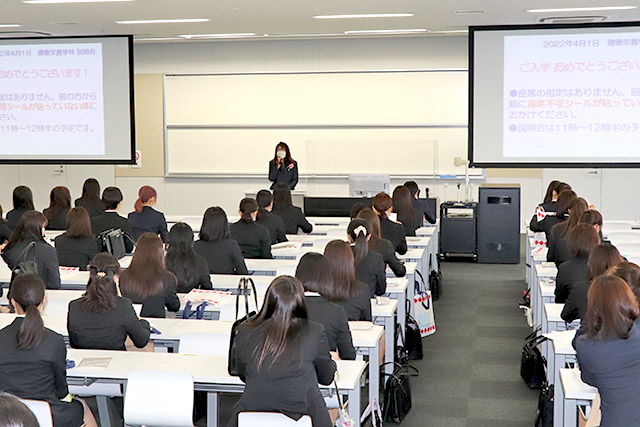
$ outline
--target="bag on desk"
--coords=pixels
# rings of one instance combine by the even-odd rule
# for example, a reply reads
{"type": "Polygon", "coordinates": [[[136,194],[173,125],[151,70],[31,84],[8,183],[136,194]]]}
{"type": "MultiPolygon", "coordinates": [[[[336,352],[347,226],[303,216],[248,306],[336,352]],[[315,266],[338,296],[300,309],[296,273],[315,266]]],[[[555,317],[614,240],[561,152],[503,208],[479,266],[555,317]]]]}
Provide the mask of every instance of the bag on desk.
{"type": "Polygon", "coordinates": [[[537,389],[541,388],[546,380],[545,368],[546,362],[539,349],[538,350],[538,345],[548,339],[542,335],[538,336],[540,329],[539,327],[526,338],[526,342],[522,350],[521,363],[521,376],[530,389],[537,389]]]}
{"type": "Polygon", "coordinates": [[[540,395],[539,397],[535,427],[553,427],[554,399],[554,385],[550,385],[545,381],[540,391],[540,395]]]}
{"type": "Polygon", "coordinates": [[[236,303],[236,321],[233,323],[231,331],[230,340],[228,360],[228,373],[233,376],[239,376],[241,373],[238,364],[236,342],[236,338],[239,326],[243,323],[247,321],[257,313],[255,311],[249,312],[249,293],[253,293],[256,309],[258,306],[257,294],[254,282],[251,278],[241,278],[237,288],[236,303]],[[245,309],[245,314],[242,318],[238,319],[239,311],[239,306],[240,300],[244,295],[245,309]]]}
{"type": "Polygon", "coordinates": [[[424,282],[420,283],[421,282],[415,279],[415,290],[414,299],[415,319],[419,325],[421,337],[424,337],[432,334],[436,332],[435,320],[434,317],[431,291],[425,289],[424,282]]]}

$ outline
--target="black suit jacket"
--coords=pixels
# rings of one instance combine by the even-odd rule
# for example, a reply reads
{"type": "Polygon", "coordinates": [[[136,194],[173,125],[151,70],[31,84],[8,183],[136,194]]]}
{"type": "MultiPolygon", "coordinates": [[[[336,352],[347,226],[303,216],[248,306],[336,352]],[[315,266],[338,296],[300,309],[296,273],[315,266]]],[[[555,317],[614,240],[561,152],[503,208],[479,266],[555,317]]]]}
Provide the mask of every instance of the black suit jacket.
{"type": "Polygon", "coordinates": [[[48,221],[46,228],[48,230],[65,230],[68,228],[67,215],[70,209],[71,208],[60,210],[56,216],[50,218],[48,214],[51,209],[47,208],[43,210],[43,214],[47,217],[48,221]]]}
{"type": "Polygon", "coordinates": [[[369,286],[361,282],[358,282],[359,292],[355,298],[337,302],[335,303],[343,308],[349,321],[372,321],[371,306],[371,300],[369,286]]]}
{"type": "Polygon", "coordinates": [[[245,263],[240,247],[235,240],[227,238],[216,241],[207,241],[199,240],[194,243],[194,251],[204,257],[208,265],[210,274],[232,274],[245,275],[249,273],[245,263]]]}
{"type": "Polygon", "coordinates": [[[13,232],[8,226],[6,221],[5,221],[0,218],[0,244],[4,243],[6,241],[10,240],[11,236],[13,232]]]}
{"type": "Polygon", "coordinates": [[[401,255],[406,254],[407,250],[407,246],[405,234],[405,230],[402,224],[395,223],[385,217],[380,217],[381,236],[385,239],[390,241],[393,246],[394,250],[401,255]]]}
{"type": "Polygon", "coordinates": [[[141,317],[166,318],[165,308],[170,311],[177,312],[180,307],[180,301],[177,295],[176,289],[177,285],[176,279],[173,274],[168,274],[163,280],[163,291],[158,294],[146,298],[142,298],[132,292],[125,291],[128,281],[128,270],[123,270],[120,275],[120,288],[123,296],[128,298],[135,304],[142,304],[141,317]]]}
{"type": "Polygon", "coordinates": [[[403,277],[406,273],[406,267],[396,256],[393,246],[387,239],[376,239],[372,238],[369,243],[369,249],[382,255],[385,264],[390,267],[390,268],[397,277],[403,277]]]}
{"type": "MultiPolygon", "coordinates": [[[[544,230],[541,223],[538,222],[536,213],[533,214],[529,227],[531,231],[536,232],[543,232],[544,230]]],[[[557,203],[553,200],[552,202],[539,204],[538,207],[542,207],[545,212],[555,212],[557,203]]]]}
{"type": "Polygon", "coordinates": [[[559,223],[551,228],[547,244],[548,249],[547,256],[547,262],[554,262],[557,266],[570,259],[566,237],[567,229],[559,223]]]}
{"type": "Polygon", "coordinates": [[[25,212],[29,211],[29,209],[19,208],[17,209],[13,209],[9,211],[6,215],[7,226],[12,230],[15,230],[19,220],[25,212]]]}
{"type": "Polygon", "coordinates": [[[82,270],[87,270],[89,263],[99,252],[96,240],[92,237],[88,237],[76,238],[68,237],[63,234],[54,238],[55,247],[60,266],[74,267],[78,267],[82,270]]]}
{"type": "MultiPolygon", "coordinates": [[[[47,289],[60,289],[61,286],[58,260],[56,250],[50,245],[43,241],[36,241],[35,252],[35,259],[40,277],[44,280],[47,289]]],[[[25,241],[19,243],[2,253],[2,257],[12,271],[23,261],[22,256],[23,252],[31,241],[25,241]]]]}
{"type": "Polygon", "coordinates": [[[355,266],[356,278],[360,281],[368,285],[370,292],[369,298],[372,298],[377,295],[383,295],[386,291],[386,278],[385,263],[382,256],[378,253],[373,251],[368,251],[367,256],[362,260],[360,264],[355,266]]]}
{"type": "Polygon", "coordinates": [[[587,265],[588,257],[578,257],[565,262],[559,266],[556,278],[555,299],[555,303],[565,303],[573,287],[576,283],[583,282],[587,280],[588,269],[587,265]]]}
{"type": "Polygon", "coordinates": [[[420,225],[422,225],[422,218],[426,219],[430,224],[436,224],[436,219],[434,213],[430,212],[427,204],[427,200],[423,199],[415,199],[414,197],[413,202],[414,208],[417,212],[420,218],[420,225]]]}
{"type": "Polygon", "coordinates": [[[246,223],[241,220],[230,225],[230,238],[238,242],[244,258],[257,258],[272,259],[271,248],[271,237],[267,228],[254,222],[246,223]]]}
{"type": "MultiPolygon", "coordinates": [[[[128,219],[121,216],[116,211],[105,211],[105,212],[97,216],[91,218],[92,232],[95,236],[99,236],[102,232],[113,229],[119,229],[121,230],[133,239],[133,230],[128,219]]],[[[133,252],[133,242],[129,241],[129,239],[125,239],[125,248],[128,254],[133,252]]]]}
{"type": "Polygon", "coordinates": [[[584,382],[598,388],[601,399],[601,408],[602,416],[600,427],[636,426],[640,425],[640,394],[637,393],[640,374],[640,320],[635,320],[627,339],[593,340],[589,339],[584,335],[577,337],[574,342],[581,373],[581,377],[584,382]]]}
{"type": "Polygon", "coordinates": [[[298,168],[296,160],[293,163],[293,167],[290,169],[286,166],[277,167],[275,162],[272,159],[269,163],[269,179],[272,183],[270,188],[273,190],[277,184],[287,184],[292,191],[298,183],[298,168]]]}
{"type": "Polygon", "coordinates": [[[146,232],[150,232],[159,235],[165,243],[168,235],[167,223],[164,214],[156,210],[149,206],[143,206],[142,212],[133,212],[129,213],[128,218],[130,224],[132,228],[132,236],[134,240],[137,240],[139,236],[146,232]]]}
{"type": "Polygon", "coordinates": [[[105,212],[105,206],[102,200],[91,201],[81,198],[79,198],[74,201],[76,207],[84,207],[92,218],[102,214],[105,212]]]}
{"type": "MultiPolygon", "coordinates": [[[[194,280],[190,282],[184,282],[176,275],[178,281],[177,288],[177,293],[187,293],[194,289],[205,289],[212,290],[212,285],[209,273],[209,268],[206,259],[195,252],[195,264],[193,267],[196,273],[194,280]]],[[[167,269],[175,274],[177,272],[169,267],[169,263],[167,263],[167,269]]]]}
{"type": "Polygon", "coordinates": [[[285,228],[286,234],[297,234],[299,228],[305,233],[309,233],[313,230],[313,226],[307,220],[302,210],[298,207],[292,205],[280,210],[273,209],[271,213],[282,218],[285,228]]]}
{"type": "Polygon", "coordinates": [[[261,225],[265,226],[269,231],[271,240],[271,244],[274,244],[288,241],[286,234],[284,223],[281,217],[275,215],[265,210],[259,212],[256,222],[261,225]]]}
{"type": "Polygon", "coordinates": [[[317,383],[328,385],[333,381],[336,365],[330,356],[327,337],[323,327],[315,322],[303,320],[303,329],[298,340],[294,342],[295,347],[286,353],[283,357],[272,364],[272,359],[267,358],[259,371],[255,355],[259,354],[265,339],[266,329],[264,324],[256,327],[247,322],[240,325],[236,338],[236,357],[240,370],[240,377],[246,384],[244,392],[235,407],[229,426],[237,426],[237,413],[247,411],[280,412],[296,420],[305,415],[311,415],[313,427],[329,427],[333,426],[317,383]]]}
{"type": "Polygon", "coordinates": [[[319,323],[324,327],[328,341],[330,351],[337,351],[341,359],[348,360],[355,360],[356,351],[353,345],[351,333],[349,328],[347,316],[344,309],[338,305],[327,300],[323,297],[319,295],[305,295],[305,298],[309,320],[319,323]]]}
{"type": "Polygon", "coordinates": [[[136,347],[141,348],[147,344],[150,336],[150,329],[149,324],[146,320],[138,318],[132,305],[132,301],[127,298],[117,297],[115,307],[104,313],[95,313],[87,310],[83,307],[82,298],[74,300],[69,303],[67,322],[67,327],[71,346],[75,348],[88,349],[119,350],[126,350],[125,341],[129,336],[136,347]]]}
{"type": "Polygon", "coordinates": [[[0,390],[27,399],[42,400],[50,403],[55,427],[64,426],[76,427],[82,425],[82,405],[78,406],[78,402],[70,403],[59,401],[68,395],[68,388],[66,378],[66,349],[64,340],[62,336],[50,330],[45,328],[42,342],[30,349],[17,349],[16,336],[24,319],[18,316],[10,325],[0,330],[0,390]]]}
{"type": "Polygon", "coordinates": [[[587,280],[575,283],[569,293],[561,314],[562,319],[569,323],[570,323],[577,319],[582,319],[586,318],[587,306],[587,297],[590,284],[587,280]]]}
{"type": "MultiPolygon", "coordinates": [[[[416,212],[416,215],[409,219],[405,218],[401,222],[404,229],[405,236],[409,236],[416,237],[416,231],[422,224],[419,212],[416,212]]],[[[398,218],[399,222],[401,220],[398,218]]]]}

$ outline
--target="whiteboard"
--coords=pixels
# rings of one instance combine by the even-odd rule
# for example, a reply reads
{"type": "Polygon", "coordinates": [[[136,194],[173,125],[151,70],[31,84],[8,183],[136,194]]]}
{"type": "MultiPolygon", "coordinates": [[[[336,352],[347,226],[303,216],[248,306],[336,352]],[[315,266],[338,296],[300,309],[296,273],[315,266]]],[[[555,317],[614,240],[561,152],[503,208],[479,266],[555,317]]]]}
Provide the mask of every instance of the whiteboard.
{"type": "MultiPolygon", "coordinates": [[[[454,166],[454,157],[467,158],[467,73],[458,71],[386,72],[267,74],[166,75],[164,87],[166,168],[167,175],[264,175],[277,143],[282,140],[288,143],[303,175],[345,175],[351,173],[386,173],[396,176],[411,176],[464,174],[464,166],[454,166]]],[[[482,170],[475,170],[474,174],[482,175],[482,170]]]]}

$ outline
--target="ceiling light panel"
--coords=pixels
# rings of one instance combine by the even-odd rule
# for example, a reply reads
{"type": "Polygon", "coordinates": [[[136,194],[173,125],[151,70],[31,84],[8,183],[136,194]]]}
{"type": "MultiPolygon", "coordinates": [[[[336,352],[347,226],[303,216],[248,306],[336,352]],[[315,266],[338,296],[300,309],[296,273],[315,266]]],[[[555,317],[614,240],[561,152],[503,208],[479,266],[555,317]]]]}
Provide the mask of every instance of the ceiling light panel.
{"type": "Polygon", "coordinates": [[[626,10],[630,10],[635,9],[639,6],[605,6],[601,7],[585,7],[563,8],[534,9],[528,9],[527,12],[532,13],[538,13],[561,12],[574,12],[597,11],[607,11],[626,10]]]}
{"type": "Polygon", "coordinates": [[[143,20],[132,20],[114,21],[118,24],[122,24],[126,25],[133,24],[155,24],[178,23],[191,23],[208,22],[210,19],[198,18],[193,19],[165,19],[143,20]]]}
{"type": "Polygon", "coordinates": [[[407,17],[411,17],[415,14],[406,12],[408,13],[390,13],[352,14],[330,15],[318,15],[312,17],[315,19],[355,19],[378,18],[386,18],[407,17]]]}
{"type": "Polygon", "coordinates": [[[356,35],[377,34],[404,34],[421,33],[425,33],[429,31],[426,29],[385,29],[383,30],[351,30],[343,32],[347,35],[356,35]]]}

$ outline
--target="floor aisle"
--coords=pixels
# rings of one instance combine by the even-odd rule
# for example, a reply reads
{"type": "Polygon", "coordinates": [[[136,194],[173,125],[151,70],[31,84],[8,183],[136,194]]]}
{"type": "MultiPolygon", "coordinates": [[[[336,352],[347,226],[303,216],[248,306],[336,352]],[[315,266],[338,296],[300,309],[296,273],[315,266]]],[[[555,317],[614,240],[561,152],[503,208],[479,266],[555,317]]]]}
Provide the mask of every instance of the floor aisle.
{"type": "Polygon", "coordinates": [[[517,304],[525,287],[524,259],[519,265],[486,265],[462,262],[446,262],[441,265],[444,278],[443,295],[434,305],[437,333],[423,340],[425,358],[411,363],[421,371],[420,377],[412,382],[413,409],[401,425],[407,426],[452,427],[531,427],[534,423],[538,395],[538,391],[528,389],[519,375],[520,358],[523,339],[530,331],[517,304]]]}

